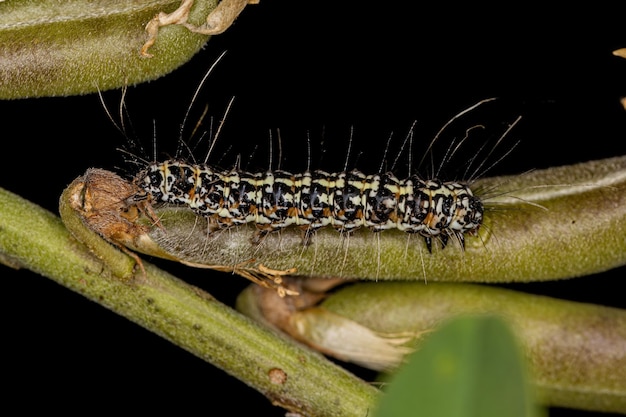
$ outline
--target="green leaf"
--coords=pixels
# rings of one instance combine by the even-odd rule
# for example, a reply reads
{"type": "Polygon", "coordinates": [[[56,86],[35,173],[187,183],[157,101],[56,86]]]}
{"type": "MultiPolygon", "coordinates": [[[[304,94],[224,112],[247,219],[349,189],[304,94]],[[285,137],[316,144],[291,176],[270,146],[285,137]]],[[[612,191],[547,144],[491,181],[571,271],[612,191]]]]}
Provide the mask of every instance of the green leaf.
{"type": "Polygon", "coordinates": [[[512,333],[500,319],[488,317],[464,317],[452,321],[430,336],[419,350],[410,356],[407,364],[394,375],[374,415],[378,417],[439,416],[446,417],[489,416],[527,417],[544,415],[534,404],[527,382],[520,352],[512,333]]]}
{"type": "MultiPolygon", "coordinates": [[[[158,12],[173,12],[180,4],[180,0],[91,1],[87,0],[63,1],[21,0],[0,2],[0,99],[86,94],[131,85],[158,78],[172,71],[188,61],[207,42],[208,36],[195,33],[177,24],[159,29],[157,42],[150,51],[155,56],[147,58],[140,55],[140,51],[148,36],[145,30],[146,25],[158,12]]],[[[189,22],[200,24],[216,6],[217,0],[196,0],[189,16],[189,22]]]]}

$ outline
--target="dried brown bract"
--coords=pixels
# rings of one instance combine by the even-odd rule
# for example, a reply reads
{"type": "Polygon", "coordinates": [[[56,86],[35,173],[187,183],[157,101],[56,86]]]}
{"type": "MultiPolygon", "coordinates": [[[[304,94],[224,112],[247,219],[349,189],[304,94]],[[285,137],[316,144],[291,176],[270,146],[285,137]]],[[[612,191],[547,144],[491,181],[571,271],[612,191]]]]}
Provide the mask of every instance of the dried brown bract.
{"type": "Polygon", "coordinates": [[[134,196],[138,193],[138,188],[132,183],[125,180],[112,172],[100,169],[89,169],[84,175],[75,181],[70,203],[71,207],[78,212],[90,229],[96,232],[106,239],[115,243],[126,245],[133,242],[137,236],[147,232],[147,228],[136,223],[140,215],[139,205],[133,203],[134,196]]]}

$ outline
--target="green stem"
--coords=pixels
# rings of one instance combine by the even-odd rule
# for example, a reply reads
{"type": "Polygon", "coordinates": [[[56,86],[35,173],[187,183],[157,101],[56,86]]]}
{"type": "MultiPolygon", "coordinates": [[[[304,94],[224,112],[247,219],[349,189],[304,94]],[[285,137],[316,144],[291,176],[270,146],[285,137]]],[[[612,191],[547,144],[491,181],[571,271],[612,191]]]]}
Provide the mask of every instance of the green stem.
{"type": "MultiPolygon", "coordinates": [[[[0,189],[0,253],[14,266],[18,264],[50,278],[150,330],[231,374],[261,392],[274,403],[294,412],[314,416],[365,416],[377,397],[377,390],[321,356],[269,331],[198,289],[144,262],[146,274],[128,278],[119,278],[105,264],[71,236],[58,217],[7,191],[0,189]]],[[[104,250],[126,257],[109,244],[104,250]]],[[[81,227],[75,222],[72,227],[81,227]]]]}
{"type": "MultiPolygon", "coordinates": [[[[324,339],[325,332],[336,334],[339,328],[353,321],[380,334],[406,334],[410,332],[427,332],[455,316],[495,314],[509,322],[524,348],[540,398],[547,405],[607,412],[626,412],[626,310],[591,304],[562,300],[482,285],[438,283],[359,283],[339,290],[328,297],[318,308],[300,312],[291,320],[291,327],[299,329],[311,329],[309,334],[293,335],[301,339],[314,338],[311,343],[324,339]]],[[[356,336],[347,338],[355,341],[355,347],[345,343],[340,347],[347,351],[368,348],[362,344],[356,347],[356,336]]]]}

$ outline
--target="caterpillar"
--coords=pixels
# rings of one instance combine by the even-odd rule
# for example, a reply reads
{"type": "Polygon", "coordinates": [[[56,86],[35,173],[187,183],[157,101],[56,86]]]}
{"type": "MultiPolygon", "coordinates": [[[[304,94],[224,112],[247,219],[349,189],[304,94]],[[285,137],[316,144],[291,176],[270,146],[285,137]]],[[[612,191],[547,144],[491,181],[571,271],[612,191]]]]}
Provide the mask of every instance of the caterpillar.
{"type": "MultiPolygon", "coordinates": [[[[330,226],[345,236],[363,227],[375,232],[393,229],[423,237],[428,251],[432,253],[433,241],[437,240],[443,250],[452,238],[464,249],[466,236],[476,236],[482,224],[485,209],[482,199],[473,192],[470,185],[477,176],[482,176],[489,168],[482,170],[482,163],[466,181],[446,181],[438,179],[435,170],[428,180],[413,172],[403,179],[391,172],[367,174],[355,169],[336,172],[308,169],[300,174],[282,170],[251,172],[235,168],[228,170],[218,169],[206,163],[192,163],[176,158],[158,162],[147,162],[132,180],[142,192],[136,196],[137,201],[146,200],[150,204],[163,204],[189,207],[196,215],[207,218],[210,232],[247,224],[254,224],[258,232],[256,240],[272,232],[277,232],[291,226],[299,228],[303,232],[305,244],[319,228],[330,226]]],[[[433,139],[425,154],[431,151],[440,134],[457,118],[494,98],[480,101],[456,115],[445,124],[433,139]]],[[[448,163],[467,136],[451,146],[441,164],[448,163]]],[[[499,139],[492,151],[519,120],[518,118],[499,139]]]]}
{"type": "MultiPolygon", "coordinates": [[[[135,195],[135,200],[189,207],[197,215],[207,218],[210,231],[253,223],[258,231],[257,239],[271,232],[276,232],[290,226],[298,227],[304,232],[305,242],[320,228],[330,226],[345,236],[365,226],[374,232],[394,229],[424,237],[428,251],[432,253],[433,239],[438,239],[443,250],[452,237],[464,249],[466,235],[476,236],[483,222],[484,204],[470,189],[470,181],[444,181],[436,178],[435,172],[429,180],[411,173],[403,180],[390,171],[367,175],[358,170],[331,173],[321,170],[292,173],[281,170],[254,173],[238,169],[220,170],[205,163],[197,164],[177,159],[155,162],[156,154],[153,162],[144,161],[146,166],[136,174],[132,182],[144,192],[135,195]]],[[[456,119],[479,106],[495,99],[489,98],[478,102],[450,119],[435,136],[426,153],[430,151],[442,131],[456,119]]],[[[193,103],[207,78],[224,54],[222,54],[205,74],[192,99],[193,103]]],[[[190,105],[183,121],[183,128],[189,115],[190,105]]]]}
{"type": "Polygon", "coordinates": [[[297,172],[272,168],[271,134],[269,169],[255,171],[241,168],[239,155],[231,169],[218,168],[208,161],[226,117],[225,113],[216,131],[203,132],[200,140],[210,134],[209,148],[202,163],[196,162],[193,153],[197,145],[183,139],[183,130],[189,115],[189,107],[182,124],[176,152],[173,157],[158,160],[155,143],[151,159],[140,144],[128,136],[127,161],[139,167],[124,180],[132,194],[123,196],[123,211],[136,207],[141,216],[129,220],[143,232],[117,243],[139,252],[175,260],[191,266],[234,272],[261,284],[270,281],[273,288],[285,273],[304,275],[401,279],[426,275],[427,264],[440,262],[441,256],[422,258],[422,246],[434,255],[454,242],[456,250],[450,255],[466,264],[467,237],[477,236],[482,248],[490,237],[492,218],[484,225],[485,202],[493,197],[476,181],[511,152],[511,148],[494,161],[494,151],[518,122],[519,116],[494,143],[486,139],[472,158],[463,157],[460,164],[451,162],[466,141],[478,137],[469,133],[482,126],[472,126],[445,146],[443,158],[435,158],[434,145],[452,122],[481,105],[495,99],[489,98],[478,102],[449,119],[430,142],[418,167],[429,157],[431,164],[430,172],[426,178],[412,170],[413,123],[390,169],[383,169],[391,139],[390,135],[378,170],[371,174],[347,167],[353,138],[351,134],[343,169],[336,171],[312,170],[310,147],[306,170],[297,172]],[[398,173],[395,168],[402,155],[408,158],[405,174],[398,173]],[[444,180],[443,169],[455,168],[454,180],[444,180]],[[426,245],[409,245],[414,236],[426,245]],[[340,238],[334,239],[333,228],[340,238]],[[406,240],[397,238],[405,234],[406,240]]]}
{"type": "Polygon", "coordinates": [[[405,179],[399,179],[391,172],[367,175],[357,170],[335,173],[330,173],[320,170],[292,173],[283,170],[252,173],[235,169],[228,171],[217,170],[206,164],[192,164],[175,160],[168,160],[163,162],[150,164],[135,177],[135,184],[145,192],[137,199],[148,199],[150,203],[163,203],[187,206],[200,216],[207,218],[212,229],[222,229],[249,223],[255,224],[261,236],[291,226],[299,227],[307,237],[322,227],[330,226],[341,233],[350,233],[364,226],[375,232],[391,229],[421,235],[425,240],[428,250],[432,251],[432,239],[438,239],[443,249],[452,237],[464,248],[465,235],[475,235],[482,224],[484,208],[481,199],[474,194],[467,183],[435,179],[425,180],[414,174],[405,179]]]}

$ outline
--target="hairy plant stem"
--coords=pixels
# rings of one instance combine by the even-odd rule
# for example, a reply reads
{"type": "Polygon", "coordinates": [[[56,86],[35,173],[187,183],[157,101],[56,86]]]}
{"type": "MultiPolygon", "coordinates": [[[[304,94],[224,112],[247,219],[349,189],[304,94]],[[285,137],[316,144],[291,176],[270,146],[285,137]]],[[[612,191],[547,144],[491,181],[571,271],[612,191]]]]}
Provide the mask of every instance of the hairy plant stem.
{"type": "MultiPolygon", "coordinates": [[[[150,330],[231,374],[262,393],[272,402],[294,412],[312,416],[365,416],[377,397],[378,390],[327,360],[322,356],[268,330],[198,289],[145,262],[145,276],[137,267],[137,273],[127,278],[116,276],[109,267],[83,244],[75,240],[58,217],[7,191],[0,189],[0,252],[13,266],[20,265],[45,276],[75,291],[150,330]]],[[[105,242],[103,259],[128,258],[114,247],[105,242]]],[[[75,224],[70,220],[71,227],[80,227],[80,220],[75,224]]],[[[61,203],[61,213],[68,207],[61,203]]]]}

